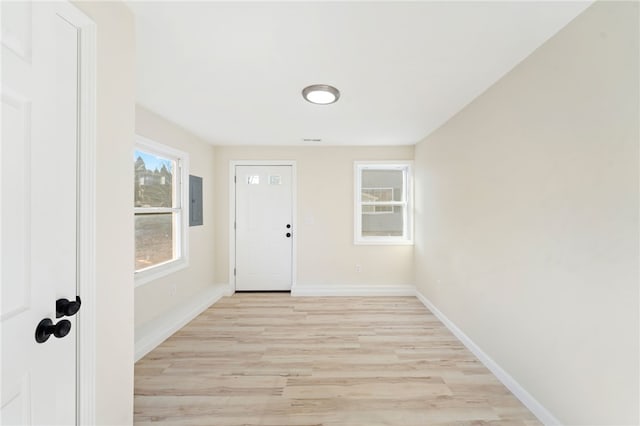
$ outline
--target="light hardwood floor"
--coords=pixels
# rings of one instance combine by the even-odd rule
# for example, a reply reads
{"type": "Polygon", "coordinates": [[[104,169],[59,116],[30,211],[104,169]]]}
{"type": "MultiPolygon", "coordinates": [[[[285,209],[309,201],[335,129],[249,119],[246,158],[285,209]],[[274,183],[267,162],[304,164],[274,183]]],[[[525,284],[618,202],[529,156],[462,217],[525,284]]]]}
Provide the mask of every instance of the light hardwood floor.
{"type": "Polygon", "coordinates": [[[487,424],[538,425],[536,419],[415,297],[292,297],[287,294],[264,294],[236,294],[221,300],[137,363],[135,367],[135,424],[198,425],[400,425],[487,424]]]}

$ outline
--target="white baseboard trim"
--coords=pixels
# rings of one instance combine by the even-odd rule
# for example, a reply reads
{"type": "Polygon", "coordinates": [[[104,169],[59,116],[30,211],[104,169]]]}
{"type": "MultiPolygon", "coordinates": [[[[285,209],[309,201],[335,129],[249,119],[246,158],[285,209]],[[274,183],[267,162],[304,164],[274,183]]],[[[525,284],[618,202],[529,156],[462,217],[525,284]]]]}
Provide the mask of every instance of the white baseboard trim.
{"type": "Polygon", "coordinates": [[[228,286],[214,286],[196,295],[186,304],[172,310],[158,319],[151,321],[135,329],[135,355],[134,362],[138,361],[172,335],[228,293],[228,286]]]}
{"type": "Polygon", "coordinates": [[[503,369],[460,329],[439,310],[422,294],[416,289],[415,295],[475,356],[534,414],[542,423],[549,426],[554,425],[561,425],[560,421],[529,393],[511,376],[503,369]]]}
{"type": "Polygon", "coordinates": [[[235,292],[235,288],[233,284],[227,283],[223,283],[219,284],[214,284],[223,288],[224,290],[224,296],[232,296],[235,292]]]}
{"type": "Polygon", "coordinates": [[[335,285],[337,284],[311,285],[298,284],[292,287],[291,296],[382,296],[414,296],[416,291],[414,285],[389,285],[385,286],[373,285],[335,285]]]}

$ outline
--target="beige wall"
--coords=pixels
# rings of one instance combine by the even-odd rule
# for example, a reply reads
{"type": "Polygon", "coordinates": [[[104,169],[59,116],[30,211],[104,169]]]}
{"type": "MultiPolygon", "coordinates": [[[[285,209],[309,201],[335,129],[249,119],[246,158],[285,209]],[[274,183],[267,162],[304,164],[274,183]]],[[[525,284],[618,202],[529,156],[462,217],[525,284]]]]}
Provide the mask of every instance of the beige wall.
{"type": "Polygon", "coordinates": [[[96,345],[96,416],[98,425],[124,425],[132,423],[133,411],[133,355],[134,351],[133,320],[133,229],[131,200],[133,196],[131,157],[134,130],[135,58],[134,17],[123,3],[107,2],[77,2],[77,6],[93,19],[97,26],[97,117],[96,222],[96,257],[97,301],[96,312],[97,320],[95,333],[96,345]]]}
{"type": "Polygon", "coordinates": [[[638,3],[598,2],[432,135],[416,146],[416,281],[420,291],[564,424],[638,424],[639,297],[638,290],[638,77],[638,3]]]}
{"type": "Polygon", "coordinates": [[[216,283],[229,283],[229,160],[295,160],[297,167],[297,200],[298,204],[297,229],[297,285],[413,285],[413,246],[353,246],[353,161],[358,160],[413,160],[413,146],[389,147],[221,147],[216,147],[216,283]],[[363,265],[360,273],[355,272],[355,264],[363,265]]]}
{"type": "Polygon", "coordinates": [[[200,292],[213,285],[214,281],[214,205],[214,147],[183,129],[142,107],[136,106],[136,134],[185,152],[189,154],[189,174],[203,177],[203,226],[188,227],[189,237],[189,263],[188,267],[156,280],[137,286],[135,292],[135,326],[142,325],[150,320],[163,315],[175,308],[185,304],[200,292]],[[171,288],[175,284],[176,294],[171,295],[171,288]]]}

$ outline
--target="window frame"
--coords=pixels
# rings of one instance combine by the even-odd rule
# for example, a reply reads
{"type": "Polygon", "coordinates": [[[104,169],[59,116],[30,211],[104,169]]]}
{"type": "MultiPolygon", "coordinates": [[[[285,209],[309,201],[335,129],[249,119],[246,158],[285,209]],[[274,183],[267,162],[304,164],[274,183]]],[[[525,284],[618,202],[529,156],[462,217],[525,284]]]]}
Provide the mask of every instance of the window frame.
{"type": "Polygon", "coordinates": [[[413,162],[406,160],[401,160],[397,161],[354,161],[354,245],[413,245],[413,162]],[[365,170],[398,170],[403,171],[403,189],[401,201],[379,202],[364,202],[361,200],[362,186],[362,172],[365,170]],[[403,236],[382,236],[366,237],[362,236],[362,205],[386,206],[399,206],[403,208],[403,236]]]}
{"type": "MultiPolygon", "coordinates": [[[[187,153],[136,134],[133,153],[141,151],[177,162],[174,176],[173,207],[133,207],[134,231],[135,233],[135,218],[137,214],[154,213],[176,213],[178,219],[174,221],[173,232],[173,240],[175,256],[172,260],[159,263],[137,271],[134,264],[134,279],[136,287],[178,271],[188,266],[188,229],[189,207],[188,197],[189,193],[188,183],[189,163],[189,158],[187,153]]],[[[134,243],[134,255],[135,253],[135,241],[134,243]]]]}

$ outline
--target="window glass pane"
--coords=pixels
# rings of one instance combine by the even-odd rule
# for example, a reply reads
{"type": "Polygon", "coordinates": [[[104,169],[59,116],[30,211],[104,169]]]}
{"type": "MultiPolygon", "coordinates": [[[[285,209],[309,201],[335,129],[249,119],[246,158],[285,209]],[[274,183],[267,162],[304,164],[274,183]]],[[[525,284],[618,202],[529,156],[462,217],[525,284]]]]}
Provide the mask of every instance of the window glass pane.
{"type": "Polygon", "coordinates": [[[134,207],[173,207],[173,176],[175,168],[175,160],[160,157],[137,149],[134,154],[134,168],[135,172],[134,181],[134,207]]]}
{"type": "Polygon", "coordinates": [[[135,214],[135,271],[174,259],[173,240],[173,213],[167,213],[165,214],[135,214]]]}
{"type": "Polygon", "coordinates": [[[384,236],[399,237],[403,237],[404,221],[404,207],[398,206],[363,206],[363,211],[361,219],[362,227],[362,237],[379,237],[384,236]],[[369,209],[376,208],[384,208],[392,210],[374,214],[370,212],[365,212],[365,208],[369,209]]]}
{"type": "Polygon", "coordinates": [[[361,194],[361,202],[367,202],[402,201],[403,185],[404,182],[402,170],[372,170],[366,169],[362,170],[361,185],[362,189],[361,194]]]}

